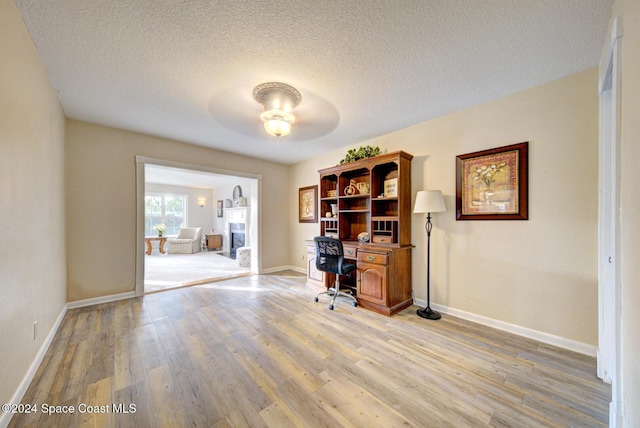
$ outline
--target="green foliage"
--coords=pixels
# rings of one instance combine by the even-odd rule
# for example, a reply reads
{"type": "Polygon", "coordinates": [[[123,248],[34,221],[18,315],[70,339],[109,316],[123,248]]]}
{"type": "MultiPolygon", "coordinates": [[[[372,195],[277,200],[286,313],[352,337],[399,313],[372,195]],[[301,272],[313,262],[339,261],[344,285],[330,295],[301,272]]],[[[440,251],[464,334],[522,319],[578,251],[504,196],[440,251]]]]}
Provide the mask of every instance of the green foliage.
{"type": "Polygon", "coordinates": [[[350,163],[362,159],[370,158],[382,154],[380,149],[377,145],[375,148],[370,146],[362,147],[362,146],[357,149],[349,149],[345,157],[339,163],[340,165],[350,163]]]}

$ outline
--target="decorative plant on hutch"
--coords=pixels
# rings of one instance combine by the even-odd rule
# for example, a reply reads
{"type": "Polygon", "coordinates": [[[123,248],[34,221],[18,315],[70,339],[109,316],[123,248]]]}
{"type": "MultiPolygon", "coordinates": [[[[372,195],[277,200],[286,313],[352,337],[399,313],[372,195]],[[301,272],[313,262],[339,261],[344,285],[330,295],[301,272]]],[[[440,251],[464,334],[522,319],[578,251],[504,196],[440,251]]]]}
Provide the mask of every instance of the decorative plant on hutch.
{"type": "Polygon", "coordinates": [[[339,163],[341,165],[353,162],[362,159],[370,158],[382,154],[380,149],[377,145],[375,148],[370,146],[362,147],[362,146],[357,149],[349,149],[346,155],[339,163]]]}

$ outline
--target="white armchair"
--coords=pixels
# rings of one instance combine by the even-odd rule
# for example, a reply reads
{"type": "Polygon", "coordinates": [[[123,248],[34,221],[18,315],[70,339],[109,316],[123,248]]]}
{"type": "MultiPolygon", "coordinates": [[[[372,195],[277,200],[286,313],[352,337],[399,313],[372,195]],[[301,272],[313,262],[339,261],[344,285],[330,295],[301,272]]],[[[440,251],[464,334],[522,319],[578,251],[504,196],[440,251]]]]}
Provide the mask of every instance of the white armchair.
{"type": "Polygon", "coordinates": [[[179,233],[176,238],[172,238],[168,239],[167,244],[168,245],[167,250],[169,254],[190,254],[200,252],[201,248],[201,228],[181,228],[179,233]]]}

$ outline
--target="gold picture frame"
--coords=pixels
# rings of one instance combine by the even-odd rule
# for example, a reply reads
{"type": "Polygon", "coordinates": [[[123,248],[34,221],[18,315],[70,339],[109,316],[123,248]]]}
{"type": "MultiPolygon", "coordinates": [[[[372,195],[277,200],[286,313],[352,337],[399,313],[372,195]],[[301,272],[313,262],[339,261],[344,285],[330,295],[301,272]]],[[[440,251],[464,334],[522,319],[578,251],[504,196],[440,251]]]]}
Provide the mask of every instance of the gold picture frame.
{"type": "Polygon", "coordinates": [[[456,156],[456,220],[528,220],[528,142],[517,144],[456,156]]]}
{"type": "Polygon", "coordinates": [[[299,223],[318,223],[318,184],[317,185],[299,188],[299,223]]]}

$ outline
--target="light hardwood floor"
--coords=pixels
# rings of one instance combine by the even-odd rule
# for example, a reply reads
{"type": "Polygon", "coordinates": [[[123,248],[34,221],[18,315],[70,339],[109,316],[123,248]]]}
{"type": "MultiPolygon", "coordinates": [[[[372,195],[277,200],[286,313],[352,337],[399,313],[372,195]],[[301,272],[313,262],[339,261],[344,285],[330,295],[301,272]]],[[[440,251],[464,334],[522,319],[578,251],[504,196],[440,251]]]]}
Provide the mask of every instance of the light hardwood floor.
{"type": "Polygon", "coordinates": [[[378,427],[411,426],[421,427],[544,426],[607,426],[610,388],[595,377],[595,359],[444,315],[439,322],[417,318],[414,306],[390,318],[341,302],[330,312],[324,300],[312,302],[313,293],[305,289],[303,276],[261,275],[168,291],[139,298],[69,310],[22,403],[75,406],[75,413],[15,415],[10,426],[61,427],[65,426],[128,427],[190,426],[207,427],[340,427],[378,427]],[[109,413],[80,413],[79,405],[108,406],[109,413]],[[135,405],[135,413],[114,413],[113,405],[135,405]]]}

